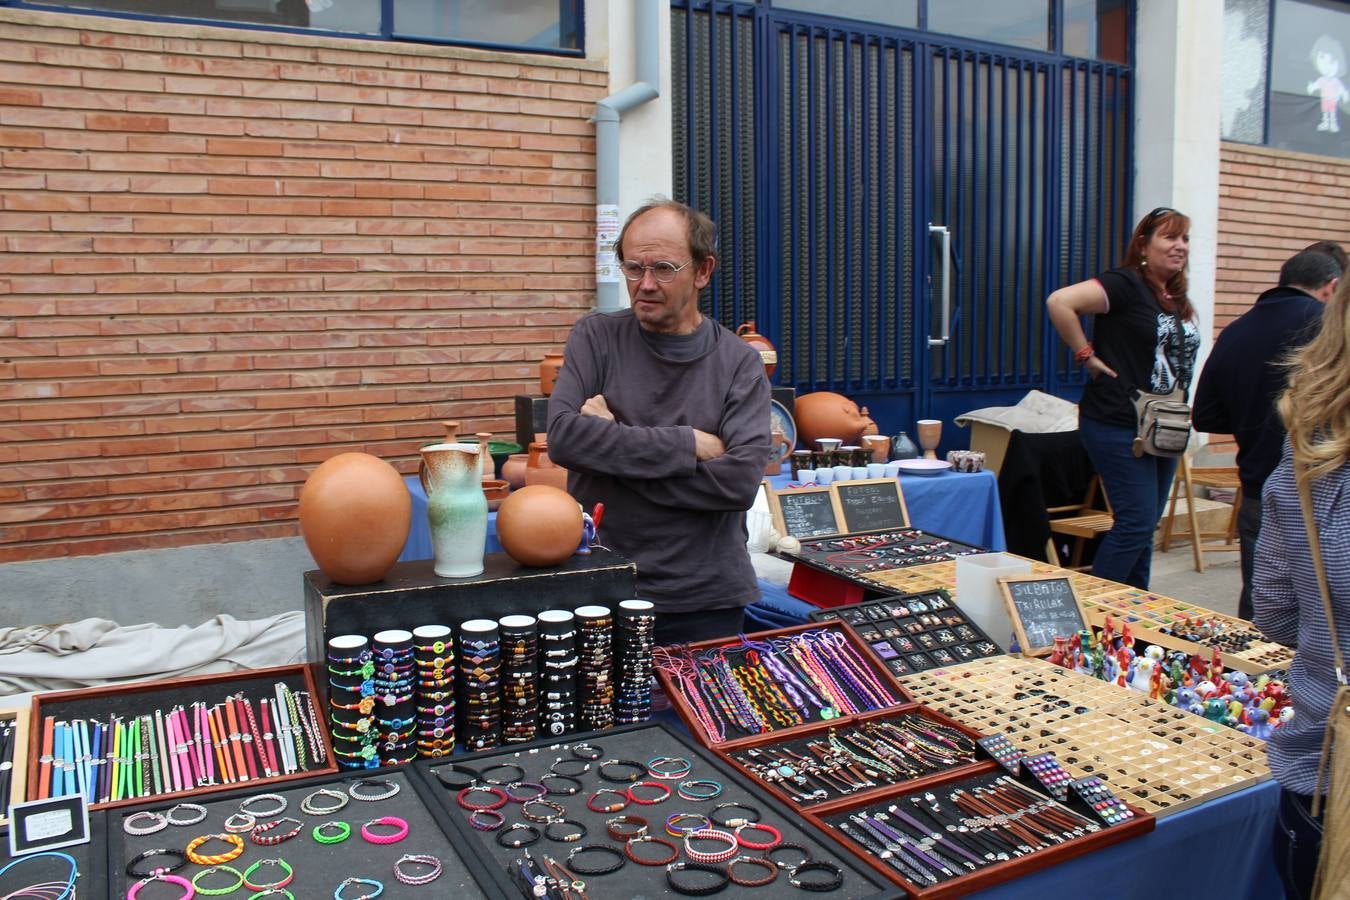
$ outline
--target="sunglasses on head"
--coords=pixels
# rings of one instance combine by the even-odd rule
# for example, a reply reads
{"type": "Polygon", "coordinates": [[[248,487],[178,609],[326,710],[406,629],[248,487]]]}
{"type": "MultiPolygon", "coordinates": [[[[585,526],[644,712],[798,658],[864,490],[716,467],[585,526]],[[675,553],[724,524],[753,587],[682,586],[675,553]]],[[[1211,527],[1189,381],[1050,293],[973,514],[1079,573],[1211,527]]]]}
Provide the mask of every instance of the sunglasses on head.
{"type": "Polygon", "coordinates": [[[1154,209],[1148,214],[1147,219],[1155,219],[1170,214],[1176,213],[1178,211],[1169,207],[1161,206],[1154,209]]]}

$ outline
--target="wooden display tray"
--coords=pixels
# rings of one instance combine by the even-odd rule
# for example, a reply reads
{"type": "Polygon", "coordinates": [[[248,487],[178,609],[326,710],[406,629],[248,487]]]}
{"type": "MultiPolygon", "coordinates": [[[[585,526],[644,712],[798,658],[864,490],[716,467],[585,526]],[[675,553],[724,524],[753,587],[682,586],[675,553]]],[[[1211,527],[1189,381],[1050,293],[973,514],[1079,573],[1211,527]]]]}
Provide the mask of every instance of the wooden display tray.
{"type": "Polygon", "coordinates": [[[29,747],[29,735],[31,724],[31,706],[25,705],[0,710],[0,720],[13,720],[16,724],[14,739],[13,764],[10,775],[9,796],[0,796],[0,826],[8,824],[7,814],[9,806],[26,800],[26,788],[28,773],[29,747]]]}
{"type": "MultiPolygon", "coordinates": [[[[310,666],[297,664],[154,681],[142,681],[35,695],[33,699],[29,738],[27,775],[30,788],[37,785],[43,718],[49,715],[64,716],[60,706],[77,704],[106,716],[109,706],[140,695],[181,694],[171,700],[147,701],[149,707],[169,708],[184,699],[189,701],[203,699],[214,703],[234,692],[230,685],[248,681],[287,682],[291,689],[307,691],[314,703],[319,722],[319,735],[327,752],[327,765],[302,770],[294,773],[198,787],[188,790],[168,791],[153,795],[91,804],[90,809],[114,808],[238,789],[242,786],[263,786],[337,772],[337,768],[328,731],[324,706],[316,690],[310,666]]],[[[91,714],[80,709],[69,718],[89,718],[91,714]]]]}
{"type": "Polygon", "coordinates": [[[1044,660],[996,657],[905,676],[901,682],[922,702],[982,733],[1005,733],[1024,753],[1053,752],[1074,778],[1097,774],[1125,801],[1157,816],[1169,815],[1270,779],[1263,741],[1133,691],[1058,667],[1044,660]]]}
{"type": "MultiPolygon", "coordinates": [[[[898,699],[896,704],[883,709],[892,709],[910,702],[910,697],[888,669],[881,665],[859,637],[845,622],[809,623],[746,635],[749,640],[763,641],[807,631],[825,630],[842,632],[859,657],[898,699]]],[[[726,739],[719,741],[709,734],[693,713],[683,690],[666,671],[658,665],[656,671],[663,690],[680,718],[697,741],[704,746],[733,748],[760,741],[764,735],[758,734],[726,739]]],[[[723,647],[733,647],[740,643],[739,638],[721,638],[690,644],[689,648],[694,652],[723,647]]],[[[807,722],[802,724],[774,730],[765,734],[781,737],[805,733],[817,726],[817,722],[807,722]]]]}
{"type": "MultiPolygon", "coordinates": [[[[930,900],[964,897],[973,892],[1032,874],[1054,865],[1152,831],[1156,824],[1154,817],[1131,805],[1135,816],[1127,822],[1112,826],[1103,826],[1099,830],[1031,854],[997,863],[928,887],[921,887],[906,880],[897,872],[826,822],[826,817],[868,806],[878,798],[868,800],[858,795],[846,803],[833,805],[829,810],[815,810],[804,812],[802,816],[889,880],[903,887],[909,897],[930,900]]],[[[890,796],[896,798],[986,774],[1003,772],[1002,767],[991,759],[927,781],[914,789],[906,782],[891,787],[890,796]]]]}
{"type": "Polygon", "coordinates": [[[735,747],[719,746],[712,748],[715,753],[745,777],[786,805],[797,811],[814,811],[824,816],[834,809],[853,805],[857,801],[876,799],[892,794],[902,784],[907,792],[945,780],[952,772],[977,772],[978,761],[930,773],[915,779],[882,785],[853,793],[815,802],[799,802],[777,785],[764,781],[731,755],[748,749],[826,734],[834,728],[915,713],[961,732],[976,741],[982,734],[935,709],[916,703],[909,703],[902,706],[843,717],[826,722],[818,722],[789,734],[786,730],[753,737],[735,747]]]}
{"type": "MultiPolygon", "coordinates": [[[[1118,631],[1121,625],[1128,624],[1134,636],[1165,648],[1201,655],[1207,663],[1215,645],[1194,641],[1160,631],[1159,627],[1182,618],[1216,620],[1231,628],[1261,633],[1251,622],[1157,594],[1133,588],[1123,588],[1111,593],[1104,593],[1082,600],[1093,626],[1101,627],[1107,615],[1113,616],[1118,631]]],[[[1233,652],[1221,650],[1220,655],[1224,666],[1254,676],[1275,669],[1286,669],[1293,663],[1294,651],[1284,645],[1268,640],[1253,643],[1248,649],[1233,652]]]]}

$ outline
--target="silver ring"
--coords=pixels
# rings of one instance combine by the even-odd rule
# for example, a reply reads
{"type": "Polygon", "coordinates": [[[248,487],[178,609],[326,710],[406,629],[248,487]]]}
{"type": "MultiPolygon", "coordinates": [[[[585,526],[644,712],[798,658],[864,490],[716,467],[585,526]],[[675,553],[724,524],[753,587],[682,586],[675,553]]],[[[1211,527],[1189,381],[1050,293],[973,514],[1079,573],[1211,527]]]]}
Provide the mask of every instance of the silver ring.
{"type": "Polygon", "coordinates": [[[256,825],[256,818],[252,815],[245,813],[236,813],[227,818],[224,823],[224,827],[227,832],[236,833],[250,832],[256,825]]]}
{"type": "Polygon", "coordinates": [[[164,829],[169,823],[167,818],[160,813],[148,811],[141,811],[129,816],[124,819],[123,828],[126,833],[132,835],[148,835],[164,829]],[[151,819],[151,825],[138,826],[132,823],[143,817],[151,819]]]}
{"type": "Polygon", "coordinates": [[[166,816],[168,823],[177,826],[186,826],[195,824],[204,820],[208,813],[206,807],[193,803],[179,803],[169,810],[166,816]],[[192,813],[192,818],[179,818],[174,815],[181,810],[186,810],[192,813]]]}
{"type": "Polygon", "coordinates": [[[245,799],[239,805],[240,812],[259,818],[271,818],[277,816],[288,808],[288,802],[285,797],[275,793],[266,793],[245,799]],[[263,811],[251,809],[250,805],[260,801],[270,801],[279,804],[276,808],[263,811]]]}
{"type": "Polygon", "coordinates": [[[325,788],[321,788],[306,796],[300,804],[300,811],[313,815],[323,815],[338,811],[347,805],[349,801],[348,796],[344,793],[325,788]],[[337,801],[335,806],[329,807],[321,807],[316,805],[314,801],[321,797],[327,797],[337,801]]]}

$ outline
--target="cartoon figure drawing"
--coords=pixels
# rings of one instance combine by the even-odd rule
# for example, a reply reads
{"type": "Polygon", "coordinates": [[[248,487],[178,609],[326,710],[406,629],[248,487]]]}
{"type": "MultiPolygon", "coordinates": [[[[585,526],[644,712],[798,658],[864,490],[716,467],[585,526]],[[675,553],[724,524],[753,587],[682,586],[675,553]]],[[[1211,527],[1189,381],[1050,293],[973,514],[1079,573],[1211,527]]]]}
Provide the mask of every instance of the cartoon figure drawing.
{"type": "Polygon", "coordinates": [[[1339,132],[1337,105],[1342,102],[1350,102],[1350,93],[1339,77],[1346,72],[1346,55],[1341,43],[1328,35],[1322,35],[1315,41],[1310,53],[1311,60],[1320,77],[1308,83],[1307,93],[1320,95],[1321,119],[1317,131],[1339,132]]]}

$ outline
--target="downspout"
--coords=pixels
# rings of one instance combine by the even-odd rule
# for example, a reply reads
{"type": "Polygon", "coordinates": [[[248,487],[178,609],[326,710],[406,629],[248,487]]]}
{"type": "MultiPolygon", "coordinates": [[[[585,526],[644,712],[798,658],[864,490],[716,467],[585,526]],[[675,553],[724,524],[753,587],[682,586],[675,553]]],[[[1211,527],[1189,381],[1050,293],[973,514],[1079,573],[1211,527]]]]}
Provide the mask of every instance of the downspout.
{"type": "Polygon", "coordinates": [[[596,309],[602,311],[621,310],[628,305],[620,284],[622,278],[613,259],[612,248],[619,230],[619,148],[621,115],[659,97],[661,51],[659,13],[661,0],[637,0],[635,36],[636,78],[635,83],[597,102],[593,120],[596,124],[596,309]]]}

